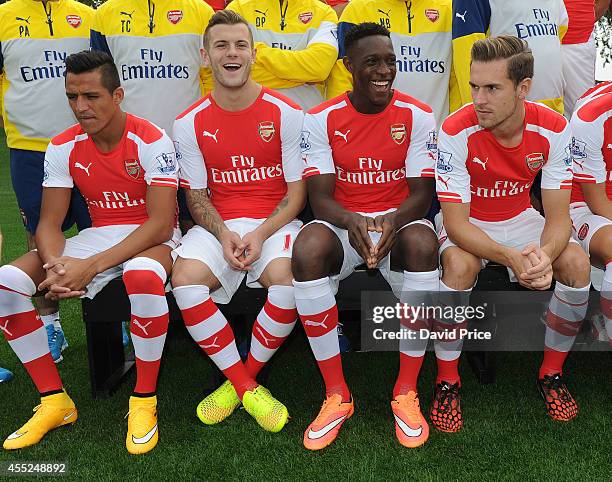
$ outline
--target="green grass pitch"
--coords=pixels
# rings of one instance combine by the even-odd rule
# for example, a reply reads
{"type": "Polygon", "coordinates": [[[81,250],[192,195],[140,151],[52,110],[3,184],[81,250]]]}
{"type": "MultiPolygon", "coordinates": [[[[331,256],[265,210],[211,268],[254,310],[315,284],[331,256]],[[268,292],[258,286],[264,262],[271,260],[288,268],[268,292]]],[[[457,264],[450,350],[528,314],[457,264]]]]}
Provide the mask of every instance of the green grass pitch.
{"type": "MultiPolygon", "coordinates": [[[[398,358],[396,353],[351,353],[344,357],[345,374],[356,401],[355,415],[345,425],[337,442],[320,453],[308,453],[302,446],[303,431],[318,411],[323,395],[320,377],[302,333],[298,333],[274,362],[268,387],[288,407],[292,420],[279,435],[263,432],[242,409],[222,424],[211,427],[203,426],[194,415],[211,367],[182,329],[166,345],[158,392],[160,441],[156,449],[146,456],[130,456],[125,448],[127,400],[134,382],[134,373],[112,398],[93,400],[90,394],[85,336],[78,300],[62,304],[62,322],[70,345],[59,368],[66,387],[78,406],[79,420],[74,426],[53,431],[39,445],[17,452],[0,452],[0,461],[48,461],[68,463],[70,479],[122,480],[156,480],[172,476],[187,480],[469,480],[611,480],[610,450],[612,446],[611,389],[612,358],[609,353],[573,353],[566,366],[571,388],[582,409],[577,419],[569,424],[555,423],[548,419],[534,384],[540,353],[507,353],[498,355],[498,380],[494,385],[480,386],[464,361],[462,367],[465,430],[457,434],[443,434],[432,430],[428,443],[420,449],[405,449],[396,442],[390,404],[391,391],[397,371],[398,358]]],[[[5,341],[0,342],[0,365],[13,371],[17,379],[0,387],[0,439],[6,437],[29,418],[37,402],[36,390],[5,341]]],[[[3,140],[0,149],[0,223],[5,238],[3,264],[25,252],[25,239],[10,182],[8,152],[3,140]]],[[[428,354],[420,381],[421,403],[425,410],[430,406],[434,369],[433,356],[428,354]]]]}

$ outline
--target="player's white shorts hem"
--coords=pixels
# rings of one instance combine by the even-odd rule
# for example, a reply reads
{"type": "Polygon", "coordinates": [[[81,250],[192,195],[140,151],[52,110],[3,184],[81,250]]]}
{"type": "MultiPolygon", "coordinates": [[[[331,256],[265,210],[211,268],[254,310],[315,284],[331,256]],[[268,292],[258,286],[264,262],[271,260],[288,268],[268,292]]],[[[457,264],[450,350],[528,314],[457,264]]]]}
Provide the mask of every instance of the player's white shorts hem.
{"type": "MultiPolygon", "coordinates": [[[[306,225],[318,223],[327,226],[339,238],[343,251],[343,262],[339,273],[334,275],[330,275],[330,282],[334,295],[337,293],[340,281],[344,280],[353,273],[356,267],[366,262],[354,248],[350,243],[349,239],[348,230],[336,226],[328,222],[321,220],[314,220],[306,225]]],[[[399,298],[403,284],[403,272],[395,272],[391,268],[390,252],[385,258],[380,261],[377,267],[391,288],[395,296],[399,298]]],[[[410,225],[421,224],[429,228],[435,233],[435,229],[432,223],[426,219],[419,219],[402,226],[398,232],[410,225]]],[[[372,243],[377,244],[382,234],[377,232],[369,232],[372,243]]],[[[393,211],[393,210],[376,213],[359,213],[365,216],[374,217],[393,211]]]]}
{"type": "Polygon", "coordinates": [[[572,236],[574,240],[578,242],[587,254],[590,254],[590,242],[595,233],[605,226],[612,225],[612,221],[600,215],[593,214],[587,204],[583,202],[578,202],[570,204],[570,215],[572,222],[572,236]]]}
{"type": "MultiPolygon", "coordinates": [[[[471,223],[480,229],[496,242],[504,246],[522,250],[526,245],[531,244],[540,245],[540,239],[545,223],[545,219],[538,211],[531,207],[512,218],[501,221],[484,221],[469,217],[470,224],[471,223]]],[[[436,231],[440,245],[439,250],[440,258],[445,249],[456,245],[448,236],[443,223],[443,216],[441,210],[435,218],[436,231]]],[[[516,283],[516,277],[511,269],[507,268],[511,281],[516,283]]],[[[482,270],[489,262],[490,260],[482,259],[482,270]]],[[[575,242],[571,237],[570,242],[575,242]]]]}
{"type": "MultiPolygon", "coordinates": [[[[198,225],[191,228],[182,239],[180,244],[172,253],[174,260],[178,257],[197,260],[207,265],[221,284],[220,288],[211,293],[211,297],[216,303],[227,304],[238,289],[245,275],[247,276],[247,286],[253,288],[262,287],[258,280],[270,262],[278,258],[291,258],[294,241],[298,234],[302,224],[300,220],[293,220],[271,235],[263,244],[260,258],[252,264],[252,269],[248,271],[241,271],[231,268],[224,257],[221,245],[217,238],[205,229],[198,225]]],[[[228,228],[242,237],[248,233],[254,231],[266,219],[238,218],[224,222],[228,228]]]]}
{"type": "MultiPolygon", "coordinates": [[[[81,259],[85,259],[111,248],[119,243],[141,225],[108,225],[110,226],[94,227],[83,230],[73,237],[66,240],[63,256],[67,256],[81,259]]],[[[124,262],[119,265],[110,268],[95,276],[87,286],[87,291],[83,297],[92,299],[112,280],[122,275],[124,262]]],[[[174,229],[172,238],[163,244],[173,249],[179,244],[181,235],[179,229],[174,229]]]]}

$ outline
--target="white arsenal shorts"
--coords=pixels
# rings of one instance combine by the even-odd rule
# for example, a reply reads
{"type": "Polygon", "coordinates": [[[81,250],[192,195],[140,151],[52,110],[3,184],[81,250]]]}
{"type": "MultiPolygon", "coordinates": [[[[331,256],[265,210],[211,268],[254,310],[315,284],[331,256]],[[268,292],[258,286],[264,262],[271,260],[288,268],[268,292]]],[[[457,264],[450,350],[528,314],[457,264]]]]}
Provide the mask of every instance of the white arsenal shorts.
{"type": "Polygon", "coordinates": [[[612,224],[610,220],[605,217],[593,214],[586,203],[582,202],[578,202],[570,204],[570,215],[572,222],[572,236],[582,247],[588,255],[590,242],[593,236],[599,229],[612,224]]]}
{"type": "MultiPolygon", "coordinates": [[[[67,256],[81,259],[85,259],[108,249],[116,245],[122,241],[140,225],[108,225],[110,226],[94,227],[86,229],[78,233],[77,235],[66,240],[63,256],[67,256]]],[[[123,272],[123,264],[107,269],[95,276],[87,286],[87,293],[82,297],[93,298],[98,293],[113,279],[121,276],[123,272]]],[[[175,229],[172,238],[163,244],[173,249],[178,245],[181,236],[179,229],[175,229]]]]}
{"type": "MultiPolygon", "coordinates": [[[[212,298],[216,303],[227,304],[238,289],[245,275],[247,276],[247,286],[254,288],[262,287],[258,280],[270,262],[278,258],[291,258],[292,254],[293,244],[302,225],[301,221],[294,220],[278,230],[263,243],[261,255],[259,259],[252,264],[252,269],[247,272],[233,269],[224,258],[221,245],[217,238],[205,229],[198,225],[191,228],[182,239],[180,244],[173,252],[173,258],[195,259],[207,265],[221,284],[220,288],[211,293],[212,298]]],[[[248,233],[254,231],[266,219],[237,218],[225,222],[228,228],[242,237],[248,233]]]]}
{"type": "MultiPolygon", "coordinates": [[[[545,224],[545,219],[538,211],[531,207],[514,217],[503,221],[493,221],[489,222],[471,218],[468,220],[474,225],[478,227],[496,242],[504,246],[522,250],[526,245],[531,244],[540,245],[540,237],[545,224]]],[[[440,211],[435,219],[436,229],[440,246],[439,251],[440,257],[444,250],[452,246],[457,246],[449,238],[444,227],[442,212],[440,211]]],[[[509,277],[512,282],[516,282],[516,278],[512,270],[508,268],[509,277]]],[[[482,269],[488,264],[489,260],[482,259],[482,269]]],[[[569,242],[575,242],[571,237],[569,242]]]]}
{"type": "MultiPolygon", "coordinates": [[[[350,243],[349,239],[348,230],[340,228],[330,223],[320,220],[313,220],[309,224],[319,223],[327,226],[330,230],[334,232],[340,241],[343,249],[343,261],[340,273],[330,276],[331,285],[333,293],[336,294],[338,290],[339,282],[345,279],[352,274],[357,266],[366,262],[350,243]]],[[[380,261],[377,267],[385,279],[389,284],[395,296],[399,298],[403,284],[403,272],[398,272],[391,270],[391,266],[390,253],[385,258],[380,261]]],[[[435,231],[434,227],[430,221],[425,219],[420,219],[407,224],[400,229],[401,230],[408,226],[418,224],[422,224],[435,231]]],[[[373,244],[377,244],[383,233],[371,232],[369,234],[373,244]]],[[[379,215],[386,214],[395,210],[388,210],[383,212],[373,213],[358,213],[366,216],[374,218],[379,215]]]]}

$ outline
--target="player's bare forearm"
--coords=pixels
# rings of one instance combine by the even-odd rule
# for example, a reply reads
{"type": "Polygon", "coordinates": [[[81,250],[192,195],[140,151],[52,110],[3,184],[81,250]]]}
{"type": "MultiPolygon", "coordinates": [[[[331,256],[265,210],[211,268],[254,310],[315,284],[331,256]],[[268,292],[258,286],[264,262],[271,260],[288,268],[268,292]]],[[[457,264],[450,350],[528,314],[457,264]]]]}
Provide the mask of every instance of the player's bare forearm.
{"type": "Polygon", "coordinates": [[[585,200],[589,208],[594,214],[602,216],[612,220],[612,200],[609,199],[606,193],[605,187],[605,183],[592,184],[588,183],[582,183],[581,185],[585,200]]]}
{"type": "Polygon", "coordinates": [[[335,200],[333,195],[335,188],[336,178],[334,174],[323,174],[310,177],[307,179],[308,193],[308,198],[316,219],[326,221],[343,229],[348,229],[351,220],[356,214],[347,210],[335,200]]]}
{"type": "Polygon", "coordinates": [[[190,212],[195,222],[208,231],[220,240],[220,235],[228,229],[220,215],[212,203],[206,189],[185,190],[187,204],[190,212]]]}
{"type": "Polygon", "coordinates": [[[556,216],[551,219],[547,214],[544,228],[541,235],[540,242],[541,249],[546,252],[552,262],[554,262],[567,246],[571,233],[571,220],[568,215],[564,216],[556,216]]]}
{"type": "Polygon", "coordinates": [[[152,247],[162,244],[171,238],[175,224],[176,202],[176,189],[169,187],[155,187],[149,186],[147,190],[147,197],[146,202],[148,215],[148,219],[121,242],[106,250],[87,259],[96,274],[124,262],[138,254],[152,247]]]}
{"type": "Polygon", "coordinates": [[[469,221],[469,203],[456,203],[442,202],[441,204],[443,213],[444,223],[448,236],[457,246],[470,253],[480,258],[491,260],[506,266],[510,264],[508,249],[492,239],[482,230],[469,221]]]}
{"type": "Polygon", "coordinates": [[[409,178],[408,181],[410,191],[410,195],[405,199],[397,210],[389,215],[392,219],[396,230],[400,229],[407,224],[413,221],[423,218],[428,212],[431,206],[435,186],[433,178],[409,178]]]}
{"type": "Polygon", "coordinates": [[[51,261],[61,256],[65,246],[65,237],[61,229],[61,226],[53,226],[41,221],[38,225],[35,238],[37,251],[43,263],[43,264],[51,261]]]}
{"type": "Polygon", "coordinates": [[[571,233],[571,220],[569,216],[569,207],[570,191],[558,189],[542,189],[542,202],[545,215],[545,225],[540,238],[540,246],[546,253],[553,263],[556,259],[567,246],[571,233]]]}
{"type": "Polygon", "coordinates": [[[60,257],[64,249],[65,243],[65,238],[61,228],[69,206],[72,192],[72,188],[43,188],[43,192],[41,208],[40,219],[35,236],[38,253],[44,264],[60,257]]]}
{"type": "Polygon", "coordinates": [[[305,205],[306,199],[306,182],[301,181],[292,182],[287,184],[287,193],[279,203],[270,215],[257,229],[262,235],[265,240],[278,230],[296,218],[305,205]]]}

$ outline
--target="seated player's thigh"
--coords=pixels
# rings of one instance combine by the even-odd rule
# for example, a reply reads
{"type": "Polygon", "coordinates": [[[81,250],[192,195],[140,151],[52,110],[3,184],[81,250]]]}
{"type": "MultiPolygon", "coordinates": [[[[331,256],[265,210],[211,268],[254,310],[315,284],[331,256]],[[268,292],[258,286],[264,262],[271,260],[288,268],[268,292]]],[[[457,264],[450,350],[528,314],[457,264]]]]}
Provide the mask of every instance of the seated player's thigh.
{"type": "Polygon", "coordinates": [[[322,278],[334,274],[339,274],[342,267],[344,255],[342,244],[336,234],[327,226],[321,223],[313,222],[303,227],[300,232],[293,246],[292,265],[292,271],[294,278],[298,281],[304,281],[322,278]]]}
{"type": "Polygon", "coordinates": [[[172,254],[175,261],[172,271],[172,284],[174,288],[181,286],[194,285],[207,285],[212,292],[225,285],[232,292],[227,294],[230,299],[233,294],[233,288],[239,285],[244,272],[232,270],[224,256],[221,244],[209,231],[197,225],[192,228],[182,238],[179,245],[174,250],[172,254]]]}
{"type": "Polygon", "coordinates": [[[458,290],[467,290],[472,288],[482,267],[482,260],[476,256],[456,246],[451,246],[443,250],[440,257],[443,274],[442,281],[451,288],[458,290]]]}
{"type": "Polygon", "coordinates": [[[591,270],[589,257],[581,247],[576,242],[570,242],[563,251],[552,264],[554,279],[567,286],[574,287],[583,287],[590,283],[590,274],[591,270]]]}
{"type": "Polygon", "coordinates": [[[10,265],[17,267],[24,272],[31,278],[38,289],[38,285],[46,279],[46,272],[42,267],[43,263],[39,256],[37,251],[30,251],[10,263],[10,265]]]}
{"type": "Polygon", "coordinates": [[[423,221],[411,223],[402,228],[397,234],[397,238],[395,243],[391,250],[391,269],[394,271],[434,271],[438,266],[438,241],[437,236],[433,227],[428,221],[424,220],[423,221]]]}
{"type": "Polygon", "coordinates": [[[172,268],[172,286],[175,288],[182,286],[195,285],[205,285],[212,291],[216,290],[221,287],[220,282],[207,265],[201,261],[194,259],[187,259],[178,256],[172,268]]]}
{"type": "Polygon", "coordinates": [[[594,266],[601,269],[605,269],[606,262],[609,262],[612,258],[612,223],[609,224],[598,229],[592,236],[589,243],[589,251],[591,263],[594,266]]]}
{"type": "Polygon", "coordinates": [[[487,233],[497,242],[516,249],[521,250],[529,244],[540,245],[540,238],[545,225],[545,219],[539,212],[532,208],[529,208],[518,215],[511,219],[498,223],[504,234],[503,241],[494,233],[487,233]]]}

